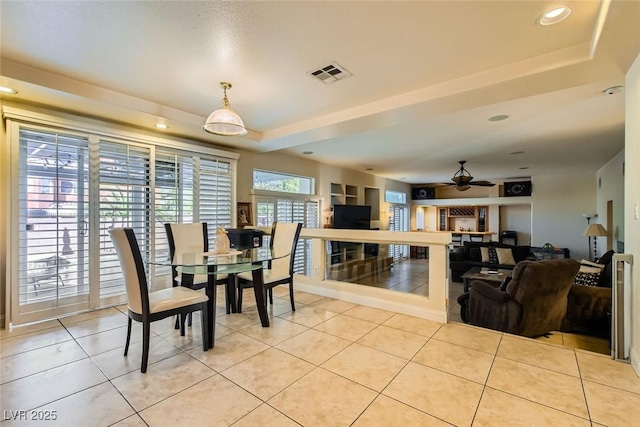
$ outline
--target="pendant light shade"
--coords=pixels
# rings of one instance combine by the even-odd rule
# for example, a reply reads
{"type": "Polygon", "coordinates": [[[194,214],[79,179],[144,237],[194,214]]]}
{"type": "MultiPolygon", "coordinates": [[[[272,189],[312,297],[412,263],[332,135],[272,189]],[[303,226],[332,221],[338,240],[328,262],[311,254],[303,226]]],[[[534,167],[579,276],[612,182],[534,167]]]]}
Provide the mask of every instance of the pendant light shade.
{"type": "Polygon", "coordinates": [[[246,135],[247,131],[242,120],[231,108],[227,96],[226,91],[232,87],[231,83],[224,82],[220,82],[220,86],[223,88],[224,96],[222,102],[224,107],[211,113],[207,119],[203,127],[203,130],[212,134],[224,136],[239,136],[246,135]]]}

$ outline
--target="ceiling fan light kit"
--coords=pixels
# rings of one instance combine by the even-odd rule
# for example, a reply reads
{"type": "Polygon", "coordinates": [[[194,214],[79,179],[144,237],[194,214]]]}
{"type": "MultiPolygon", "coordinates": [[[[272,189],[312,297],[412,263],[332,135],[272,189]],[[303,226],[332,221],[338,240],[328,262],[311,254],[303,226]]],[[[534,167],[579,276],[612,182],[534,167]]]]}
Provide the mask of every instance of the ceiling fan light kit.
{"type": "Polygon", "coordinates": [[[230,104],[228,100],[226,91],[233,86],[227,82],[219,82],[224,92],[224,96],[222,100],[223,108],[217,110],[211,113],[203,126],[203,130],[214,135],[227,136],[242,136],[247,134],[247,131],[242,120],[236,112],[231,109],[230,104]]]}
{"type": "Polygon", "coordinates": [[[449,185],[455,185],[455,189],[459,191],[467,191],[472,186],[492,186],[496,185],[487,181],[473,181],[473,176],[464,168],[465,160],[461,160],[463,161],[459,161],[460,168],[454,175],[451,179],[454,184],[446,184],[449,185]]]}

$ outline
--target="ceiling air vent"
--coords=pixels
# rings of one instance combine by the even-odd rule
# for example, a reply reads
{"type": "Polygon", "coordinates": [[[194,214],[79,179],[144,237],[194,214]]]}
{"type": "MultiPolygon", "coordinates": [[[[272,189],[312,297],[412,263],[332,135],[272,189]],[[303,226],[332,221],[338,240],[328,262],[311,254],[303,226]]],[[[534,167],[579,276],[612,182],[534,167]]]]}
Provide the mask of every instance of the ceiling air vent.
{"type": "Polygon", "coordinates": [[[329,84],[346,78],[352,76],[350,72],[343,67],[334,62],[333,62],[328,65],[318,69],[308,72],[309,75],[318,80],[324,83],[329,84]]]}

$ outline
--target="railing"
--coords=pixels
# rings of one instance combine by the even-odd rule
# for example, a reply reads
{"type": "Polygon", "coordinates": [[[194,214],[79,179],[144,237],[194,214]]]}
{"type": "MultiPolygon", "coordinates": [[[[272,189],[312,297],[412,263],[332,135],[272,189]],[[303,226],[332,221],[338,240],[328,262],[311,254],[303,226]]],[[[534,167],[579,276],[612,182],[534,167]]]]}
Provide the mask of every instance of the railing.
{"type": "Polygon", "coordinates": [[[613,266],[612,283],[612,314],[614,317],[612,320],[612,357],[616,360],[630,360],[631,330],[631,289],[630,268],[625,268],[625,264],[633,265],[633,256],[630,254],[614,254],[612,262],[613,266]]]}
{"type": "Polygon", "coordinates": [[[295,275],[295,289],[373,307],[397,312],[442,322],[447,322],[449,257],[448,247],[451,243],[451,233],[445,233],[376,231],[372,230],[310,229],[303,228],[300,237],[311,240],[311,255],[305,262],[310,262],[310,275],[295,275]],[[429,291],[417,294],[361,284],[375,280],[377,275],[383,274],[387,277],[400,274],[398,263],[391,259],[387,251],[388,245],[406,245],[428,247],[428,270],[424,275],[429,291]]]}

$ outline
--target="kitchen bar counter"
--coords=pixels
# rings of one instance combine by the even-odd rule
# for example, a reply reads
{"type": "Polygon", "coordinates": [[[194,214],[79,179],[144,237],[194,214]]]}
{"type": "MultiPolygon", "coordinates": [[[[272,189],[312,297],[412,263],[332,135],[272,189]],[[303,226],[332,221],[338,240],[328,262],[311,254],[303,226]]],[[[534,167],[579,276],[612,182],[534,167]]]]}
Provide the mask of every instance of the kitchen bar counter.
{"type": "Polygon", "coordinates": [[[488,235],[490,236],[496,234],[495,232],[486,232],[468,231],[448,231],[453,234],[472,235],[484,235],[482,236],[488,235]]]}
{"type": "Polygon", "coordinates": [[[462,245],[466,241],[477,241],[472,237],[481,237],[483,242],[487,242],[492,240],[492,236],[498,233],[487,231],[489,232],[469,231],[439,231],[436,233],[450,233],[454,236],[453,240],[454,242],[454,246],[457,246],[455,236],[461,236],[461,242],[457,245],[462,245]]]}
{"type": "MultiPolygon", "coordinates": [[[[462,237],[461,242],[472,241],[471,236],[481,236],[483,241],[487,241],[487,242],[492,240],[492,236],[498,234],[495,232],[487,231],[483,232],[473,231],[441,231],[419,230],[413,230],[416,232],[441,233],[451,233],[453,236],[458,235],[462,237]]],[[[455,237],[454,239],[454,246],[455,244],[455,237]]]]}

